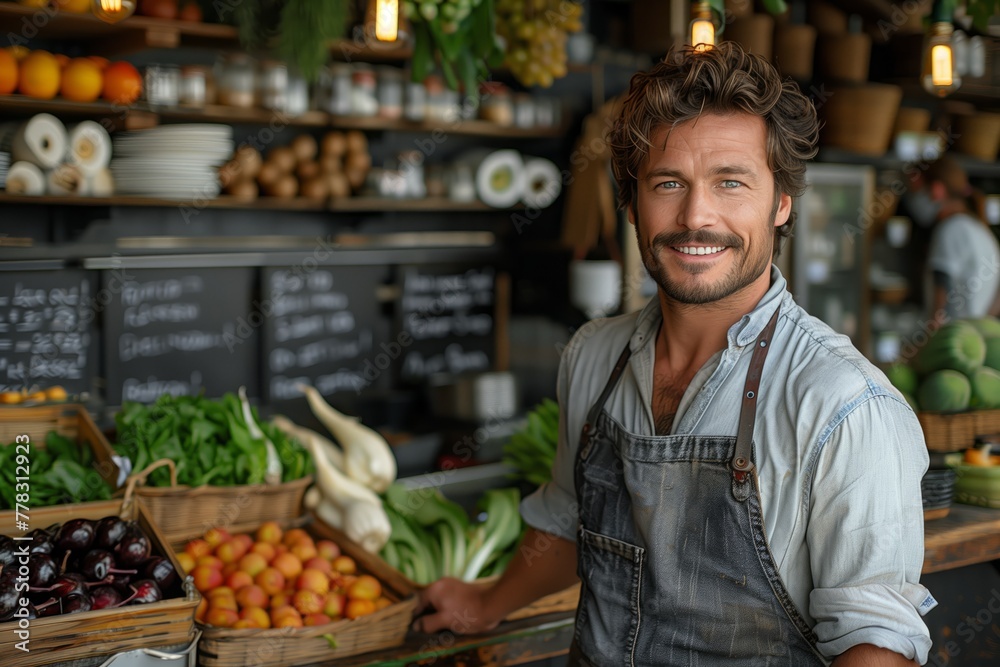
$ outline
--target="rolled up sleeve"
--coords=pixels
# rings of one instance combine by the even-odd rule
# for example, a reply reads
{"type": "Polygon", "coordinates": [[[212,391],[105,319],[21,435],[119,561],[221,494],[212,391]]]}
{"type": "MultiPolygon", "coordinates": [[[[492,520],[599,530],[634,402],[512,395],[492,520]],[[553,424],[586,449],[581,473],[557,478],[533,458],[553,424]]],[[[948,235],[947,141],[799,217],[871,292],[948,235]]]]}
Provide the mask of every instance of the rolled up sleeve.
{"type": "Polygon", "coordinates": [[[576,437],[572,436],[574,429],[577,434],[582,426],[570,395],[570,377],[573,365],[579,352],[580,342],[574,339],[565,349],[561,358],[557,382],[557,398],[560,406],[559,439],[550,482],[542,485],[533,493],[522,500],[521,513],[525,522],[534,528],[575,542],[579,516],[574,477],[574,466],[578,443],[576,437]]]}
{"type": "Polygon", "coordinates": [[[873,644],[925,664],[931,644],[929,632],[921,617],[937,604],[926,588],[919,583],[924,551],[923,515],[920,482],[929,462],[921,429],[911,409],[896,396],[879,394],[861,400],[831,425],[825,442],[821,443],[808,501],[810,521],[807,534],[814,585],[809,602],[810,615],[814,618],[819,651],[832,658],[859,644],[873,644]]]}

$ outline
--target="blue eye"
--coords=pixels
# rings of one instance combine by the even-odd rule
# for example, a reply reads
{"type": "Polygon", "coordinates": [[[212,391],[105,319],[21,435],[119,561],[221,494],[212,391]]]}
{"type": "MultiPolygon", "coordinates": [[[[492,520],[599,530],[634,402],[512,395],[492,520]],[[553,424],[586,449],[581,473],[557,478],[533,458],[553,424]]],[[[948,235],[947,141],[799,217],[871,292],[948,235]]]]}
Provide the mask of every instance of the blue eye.
{"type": "Polygon", "coordinates": [[[675,181],[666,181],[668,182],[659,183],[657,186],[658,188],[669,189],[675,189],[681,186],[675,181]]]}
{"type": "Polygon", "coordinates": [[[741,182],[734,180],[726,180],[722,182],[723,187],[728,188],[737,188],[743,185],[741,182]]]}

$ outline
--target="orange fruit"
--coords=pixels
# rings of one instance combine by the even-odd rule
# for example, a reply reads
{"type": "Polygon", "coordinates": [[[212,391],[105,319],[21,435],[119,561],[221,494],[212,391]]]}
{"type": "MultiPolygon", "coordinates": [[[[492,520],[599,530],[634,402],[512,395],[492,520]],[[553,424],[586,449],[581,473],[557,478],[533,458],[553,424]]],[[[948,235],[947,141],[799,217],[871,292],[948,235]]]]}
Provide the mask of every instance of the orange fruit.
{"type": "Polygon", "coordinates": [[[89,59],[96,63],[101,71],[104,71],[108,66],[110,61],[106,58],[101,56],[91,55],[92,56],[87,56],[89,59]]]}
{"type": "Polygon", "coordinates": [[[63,54],[54,54],[54,57],[58,63],[61,69],[65,68],[69,63],[70,59],[67,55],[63,54]]]}
{"type": "Polygon", "coordinates": [[[38,50],[31,53],[20,62],[20,75],[19,88],[20,92],[30,97],[41,99],[52,99],[59,91],[61,73],[59,63],[53,55],[45,51],[38,50]]]}
{"type": "Polygon", "coordinates": [[[17,61],[21,61],[30,54],[30,50],[26,47],[22,45],[14,45],[6,48],[14,57],[17,61]]]}
{"type": "Polygon", "coordinates": [[[88,58],[78,58],[71,61],[62,72],[61,93],[62,97],[75,102],[92,102],[100,96],[103,85],[103,75],[98,64],[88,58]]]}
{"type": "Polygon", "coordinates": [[[127,62],[119,61],[108,65],[104,72],[104,78],[103,97],[107,100],[119,104],[131,104],[138,99],[142,91],[142,77],[134,66],[127,62]]]}
{"type": "Polygon", "coordinates": [[[13,54],[8,50],[4,49],[0,49],[0,94],[5,95],[13,93],[17,89],[18,75],[18,64],[13,54]]]}
{"type": "Polygon", "coordinates": [[[55,4],[60,11],[64,11],[70,13],[86,14],[91,12],[91,0],[55,0],[55,4]]]}

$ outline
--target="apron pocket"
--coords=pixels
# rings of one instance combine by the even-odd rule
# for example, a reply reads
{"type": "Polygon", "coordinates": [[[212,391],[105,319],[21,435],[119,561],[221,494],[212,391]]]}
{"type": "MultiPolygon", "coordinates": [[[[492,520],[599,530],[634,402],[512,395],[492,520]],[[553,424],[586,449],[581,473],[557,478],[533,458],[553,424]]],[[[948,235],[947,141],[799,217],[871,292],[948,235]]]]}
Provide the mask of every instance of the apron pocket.
{"type": "Polygon", "coordinates": [[[594,665],[633,665],[634,646],[640,623],[639,607],[641,580],[645,549],[620,540],[590,531],[580,526],[578,540],[579,572],[583,585],[576,631],[578,642],[583,653],[594,665]]]}

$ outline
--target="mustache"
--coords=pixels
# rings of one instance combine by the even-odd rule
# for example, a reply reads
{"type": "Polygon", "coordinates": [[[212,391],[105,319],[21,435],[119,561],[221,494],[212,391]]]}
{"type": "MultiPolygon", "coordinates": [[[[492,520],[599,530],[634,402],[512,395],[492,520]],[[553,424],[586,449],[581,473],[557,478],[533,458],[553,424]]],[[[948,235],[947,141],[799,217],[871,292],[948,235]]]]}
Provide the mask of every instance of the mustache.
{"type": "Polygon", "coordinates": [[[738,236],[726,234],[718,234],[702,230],[671,232],[664,232],[657,235],[652,239],[652,247],[669,247],[690,244],[713,246],[723,246],[741,249],[744,243],[738,236]]]}

